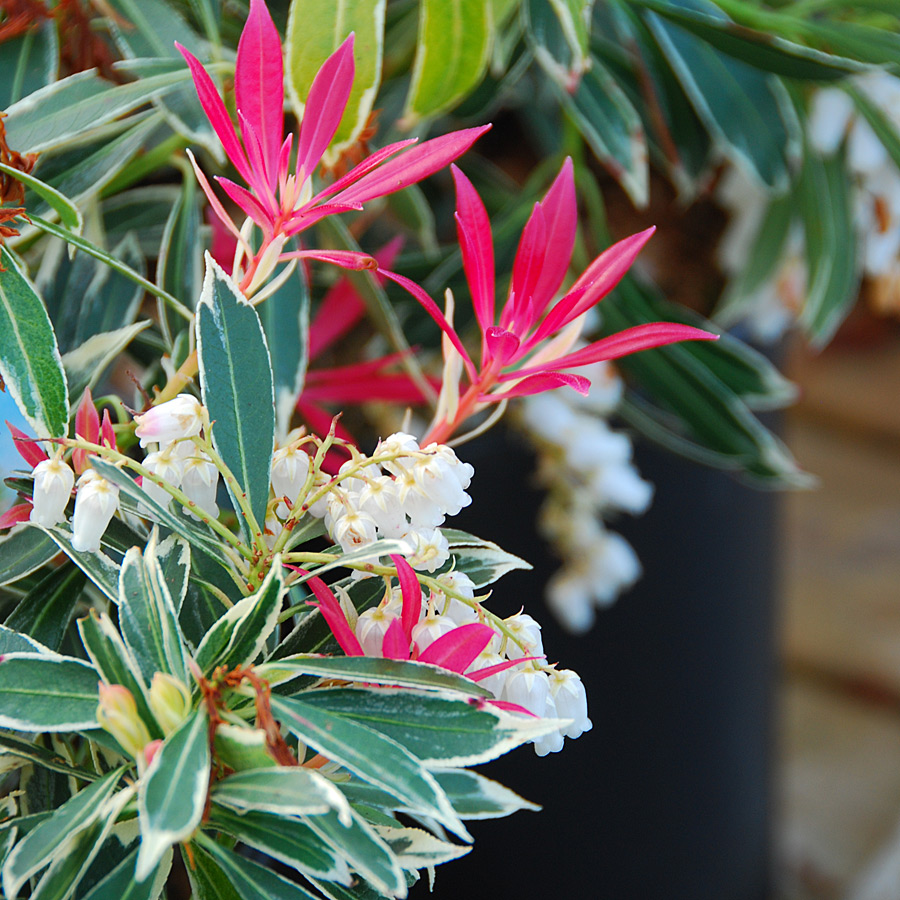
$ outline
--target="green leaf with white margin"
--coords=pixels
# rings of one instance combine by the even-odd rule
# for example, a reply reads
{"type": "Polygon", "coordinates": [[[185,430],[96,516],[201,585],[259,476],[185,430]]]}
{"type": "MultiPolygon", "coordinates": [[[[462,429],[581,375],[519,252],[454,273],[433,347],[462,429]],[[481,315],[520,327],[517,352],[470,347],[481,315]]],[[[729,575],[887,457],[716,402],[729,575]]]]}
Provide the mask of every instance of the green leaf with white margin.
{"type": "Polygon", "coordinates": [[[143,678],[137,661],[125,644],[108,615],[92,609],[89,615],[79,620],[78,626],[84,647],[92,663],[106,684],[123,686],[131,693],[135,701],[138,714],[150,733],[152,739],[164,737],[148,704],[146,694],[147,683],[143,678]]]}
{"type": "Polygon", "coordinates": [[[700,118],[730,157],[751,167],[762,181],[775,191],[783,191],[789,184],[791,166],[800,153],[800,125],[782,83],[775,77],[714,49],[689,32],[651,12],[646,12],[645,20],[700,118]]]}
{"type": "Polygon", "coordinates": [[[571,54],[569,73],[576,78],[592,67],[588,51],[590,35],[592,10],[594,0],[550,0],[550,5],[558,20],[571,54]]]}
{"type": "Polygon", "coordinates": [[[262,865],[245,858],[227,849],[201,833],[198,841],[213,858],[227,875],[230,881],[237,889],[242,900],[318,900],[313,894],[262,865]]]}
{"type": "MultiPolygon", "coordinates": [[[[212,439],[216,449],[236,479],[259,527],[263,526],[270,487],[270,473],[274,442],[275,422],[273,376],[266,339],[256,310],[242,295],[232,280],[207,253],[204,285],[197,311],[197,347],[202,398],[213,422],[212,439]]],[[[234,509],[242,522],[241,507],[232,494],[234,509]]]]}
{"type": "Polygon", "coordinates": [[[300,699],[271,696],[272,710],[280,722],[306,744],[368,781],[380,786],[419,813],[433,817],[464,839],[469,839],[468,833],[433,778],[421,762],[403,746],[372,728],[300,699]]]}
{"type": "Polygon", "coordinates": [[[8,142],[19,152],[44,152],[52,148],[68,145],[76,138],[85,136],[149,101],[187,82],[191,76],[186,66],[183,70],[155,75],[122,85],[115,85],[99,77],[94,70],[77,73],[39,90],[9,107],[5,121],[8,142]]]}
{"type": "Polygon", "coordinates": [[[50,867],[45,871],[31,896],[31,900],[69,900],[101,850],[114,825],[119,814],[134,792],[133,788],[128,788],[107,799],[97,821],[68,839],[55,855],[50,867]]]}
{"type": "Polygon", "coordinates": [[[329,657],[298,655],[281,658],[276,661],[264,663],[257,667],[257,673],[272,685],[281,684],[294,678],[313,675],[321,678],[405,686],[429,690],[456,691],[473,696],[489,697],[491,693],[465,677],[430,664],[413,661],[384,659],[371,657],[329,657]]]}
{"type": "Polygon", "coordinates": [[[138,797],[138,811],[142,838],[135,874],[136,881],[142,882],[152,874],[168,849],[176,843],[186,840],[200,824],[206,802],[211,764],[209,747],[208,720],[204,710],[198,709],[176,731],[167,738],[140,782],[138,797]]]}
{"type": "MultiPolygon", "coordinates": [[[[341,847],[333,845],[297,818],[287,817],[256,811],[238,813],[215,804],[211,808],[210,825],[307,876],[318,877],[350,884],[351,879],[349,867],[344,860],[341,847]]],[[[367,845],[367,849],[374,850],[375,859],[383,855],[383,850],[379,845],[371,846],[367,845]]],[[[353,833],[353,823],[345,831],[353,833]]]]}
{"type": "Polygon", "coordinates": [[[0,586],[13,583],[37,570],[58,555],[60,547],[47,535],[35,528],[27,527],[16,527],[0,540],[0,586]]]}
{"type": "Polygon", "coordinates": [[[468,95],[481,82],[489,62],[493,35],[492,5],[481,0],[423,0],[419,5],[418,35],[411,83],[403,116],[410,124],[420,119],[432,117],[453,107],[468,95]]]}
{"type": "Polygon", "coordinates": [[[51,528],[34,526],[52,539],[55,543],[88,577],[112,602],[118,603],[118,564],[101,550],[92,552],[75,550],[72,545],[72,531],[67,527],[55,526],[51,528]]]}
{"type": "Polygon", "coordinates": [[[81,900],[136,900],[157,900],[161,895],[171,868],[173,855],[171,851],[165,854],[154,875],[141,882],[135,880],[134,873],[138,851],[136,848],[89,890],[81,900]]]}
{"type": "Polygon", "coordinates": [[[421,828],[407,827],[391,827],[375,824],[372,828],[387,844],[398,859],[400,864],[404,869],[413,870],[434,866],[462,857],[472,851],[472,846],[457,845],[440,839],[421,828]]]}
{"type": "Polygon", "coordinates": [[[4,625],[0,625],[0,657],[13,653],[41,654],[53,656],[60,655],[48,647],[28,636],[20,633],[4,625]]]}
{"type": "Polygon", "coordinates": [[[861,90],[852,83],[848,81],[841,84],[841,88],[852,98],[857,109],[864,117],[897,168],[900,169],[900,130],[895,122],[861,90]]]}
{"type": "Polygon", "coordinates": [[[857,255],[849,179],[842,153],[824,160],[809,151],[800,178],[800,193],[805,236],[808,283],[805,302],[799,321],[807,331],[813,346],[820,348],[827,343],[851,309],[857,296],[861,267],[857,255]]]}
{"type": "Polygon", "coordinates": [[[108,367],[132,341],[141,332],[152,324],[149,319],[116,330],[93,335],[78,347],[64,354],[62,359],[71,395],[80,399],[85,388],[93,388],[108,367]]]}
{"type": "Polygon", "coordinates": [[[59,45],[56,21],[52,18],[31,20],[29,29],[21,34],[7,38],[0,46],[0,68],[6,75],[0,87],[0,109],[5,109],[16,101],[42,87],[57,80],[59,63],[59,45]]]}
{"type": "Polygon", "coordinates": [[[65,375],[54,332],[41,298],[5,246],[0,251],[0,263],[6,271],[0,271],[0,374],[20,410],[39,437],[61,437],[66,435],[68,422],[68,396],[65,375]]]}
{"type": "Polygon", "coordinates": [[[81,234],[83,226],[83,218],[80,211],[69,198],[53,187],[30,174],[25,173],[6,164],[0,162],[0,173],[10,176],[32,190],[40,197],[58,214],[63,225],[67,228],[81,234]]]}
{"type": "Polygon", "coordinates": [[[72,658],[25,653],[14,653],[4,656],[0,664],[0,727],[27,732],[49,732],[74,731],[96,727],[96,713],[98,701],[98,672],[88,664],[72,658]]]}
{"type": "Polygon", "coordinates": [[[521,810],[539,811],[540,807],[526,800],[505,786],[474,771],[450,768],[433,770],[433,774],[449,798],[460,817],[467,820],[474,820],[503,817],[521,810]]]}
{"type": "Polygon", "coordinates": [[[285,47],[289,96],[298,121],[302,118],[309,90],[320,67],[350,34],[354,33],[354,58],[355,70],[353,84],[341,122],[324,157],[326,164],[333,165],[344,151],[355,143],[368,122],[381,80],[386,0],[293,0],[289,10],[285,47]]]}
{"type": "Polygon", "coordinates": [[[218,665],[230,668],[251,664],[264,648],[267,639],[277,626],[284,588],[280,554],[276,556],[263,583],[255,593],[238,602],[221,617],[209,631],[197,649],[194,660],[204,673],[211,673],[218,665]]]}
{"type": "Polygon", "coordinates": [[[276,767],[278,763],[269,752],[265,730],[223,723],[217,727],[214,742],[215,755],[221,763],[237,773],[245,771],[276,767]]]}
{"type": "Polygon", "coordinates": [[[85,576],[76,566],[66,565],[51,569],[29,592],[11,612],[4,623],[7,628],[29,636],[54,651],[58,651],[61,645],[76,605],[79,601],[85,581],[85,576]]]}
{"type": "Polygon", "coordinates": [[[375,888],[385,894],[402,897],[406,895],[406,880],[399,862],[388,846],[359,814],[351,808],[351,826],[346,828],[336,813],[307,818],[304,822],[321,837],[329,847],[334,847],[347,862],[352,870],[360,875],[375,888]]]}
{"type": "Polygon", "coordinates": [[[0,732],[0,747],[20,758],[25,759],[39,767],[85,781],[91,782],[100,777],[96,772],[68,764],[58,753],[46,749],[38,744],[24,741],[4,732],[0,732]]]}
{"type": "Polygon", "coordinates": [[[156,550],[156,560],[160,569],[174,607],[179,613],[186,597],[191,571],[191,560],[190,545],[183,539],[173,534],[158,543],[156,550]]]}
{"type": "MultiPolygon", "coordinates": [[[[866,67],[856,60],[833,55],[789,41],[780,36],[777,29],[758,30],[732,21],[716,4],[705,0],[636,0],[639,4],[651,9],[690,31],[705,43],[746,63],[780,76],[808,81],[831,81],[845,77],[851,73],[863,71],[866,67]]],[[[828,46],[828,41],[820,41],[819,46],[828,46]]]]}
{"type": "Polygon", "coordinates": [[[170,673],[183,683],[189,683],[187,662],[175,607],[157,556],[158,532],[155,528],[143,554],[138,547],[131,548],[124,557],[119,580],[119,620],[123,638],[136,660],[145,681],[148,685],[156,672],[170,673]]]}
{"type": "Polygon", "coordinates": [[[388,688],[329,688],[305,691],[295,698],[330,715],[354,722],[381,733],[402,747],[427,766],[468,766],[489,761],[534,738],[555,730],[549,721],[515,716],[487,703],[443,695],[388,688]]]}
{"type": "Polygon", "coordinates": [[[211,795],[214,801],[239,813],[254,810],[272,813],[281,816],[296,816],[321,814],[333,809],[346,812],[348,806],[344,796],[335,785],[316,772],[297,767],[279,767],[253,770],[234,774],[218,781],[211,795]]]}
{"type": "Polygon", "coordinates": [[[516,570],[528,570],[532,568],[529,564],[517,557],[502,550],[485,547],[467,547],[452,551],[455,561],[455,566],[451,569],[467,575],[473,582],[476,589],[480,589],[496,581],[508,572],[516,570]]]}
{"type": "Polygon", "coordinates": [[[69,839],[85,829],[98,819],[107,799],[111,797],[123,773],[124,769],[117,769],[80,791],[56,810],[50,818],[43,821],[18,843],[5,862],[2,873],[4,891],[8,897],[16,897],[20,888],[34,874],[47,865],[60,847],[69,839]]]}
{"type": "Polygon", "coordinates": [[[276,437],[279,443],[283,442],[290,428],[290,423],[303,388],[308,361],[310,294],[304,267],[296,265],[296,270],[281,287],[258,307],[260,318],[266,337],[272,364],[275,403],[276,437]]]}
{"type": "Polygon", "coordinates": [[[237,892],[229,877],[211,856],[207,853],[196,843],[191,843],[190,848],[194,863],[193,867],[188,867],[188,874],[194,900],[245,900],[237,892]]]}

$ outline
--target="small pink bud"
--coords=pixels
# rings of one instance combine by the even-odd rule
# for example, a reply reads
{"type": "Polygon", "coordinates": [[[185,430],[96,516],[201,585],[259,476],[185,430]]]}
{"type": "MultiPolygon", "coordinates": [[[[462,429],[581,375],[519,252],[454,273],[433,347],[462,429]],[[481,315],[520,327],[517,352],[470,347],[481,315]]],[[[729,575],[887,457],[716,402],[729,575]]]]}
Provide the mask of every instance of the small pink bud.
{"type": "Polygon", "coordinates": [[[108,685],[102,682],[99,685],[99,703],[97,711],[97,722],[116,739],[125,751],[134,757],[138,756],[150,742],[150,736],[146,726],[138,714],[134,697],[128,689],[121,685],[108,685]]]}
{"type": "Polygon", "coordinates": [[[161,748],[164,742],[160,738],[152,741],[144,747],[143,754],[146,765],[149,766],[161,748]]]}

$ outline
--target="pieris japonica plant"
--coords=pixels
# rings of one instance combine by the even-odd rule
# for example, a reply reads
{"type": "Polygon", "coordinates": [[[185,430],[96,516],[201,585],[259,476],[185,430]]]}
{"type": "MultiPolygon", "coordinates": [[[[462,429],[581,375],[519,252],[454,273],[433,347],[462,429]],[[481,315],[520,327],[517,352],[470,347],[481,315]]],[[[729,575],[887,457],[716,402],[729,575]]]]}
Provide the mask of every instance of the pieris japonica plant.
{"type": "MultiPolygon", "coordinates": [[[[0,876],[6,898],[171,898],[185,879],[197,899],[403,897],[421,873],[471,850],[465,819],[502,816],[533,805],[469,768],[529,742],[543,756],[591,728],[583,684],[542,642],[540,623],[525,610],[503,619],[491,610],[490,594],[503,574],[529,566],[488,539],[452,528],[452,517],[477,500],[475,470],[449,442],[487,427],[513,399],[561,387],[587,394],[591,381],[577,369],[665,344],[714,336],[683,324],[646,323],[591,342],[580,341],[585,318],[626,273],[651,232],[615,243],[577,274],[570,265],[578,226],[572,161],[567,161],[525,223],[510,272],[496,272],[491,222],[477,190],[455,165],[456,224],[469,298],[445,292],[443,308],[413,278],[395,271],[396,240],[365,250],[352,240],[371,224],[368,205],[444,169],[464,155],[489,126],[395,142],[336,167],[330,154],[355,85],[354,35],[344,35],[313,76],[286,136],[282,41],[262,0],[252,0],[233,63],[182,28],[165,65],[148,65],[134,47],[124,71],[141,77],[112,88],[90,72],[71,75],[9,107],[1,167],[6,207],[0,283],[0,375],[32,432],[9,426],[24,463],[7,481],[19,496],[0,519],[0,578],[4,616],[0,633],[0,876]],[[400,351],[328,368],[321,356],[362,319],[365,299],[342,271],[363,272],[370,291],[395,282],[434,320],[441,332],[443,361],[400,351]],[[171,201],[153,281],[130,263],[150,236],[133,229],[111,252],[104,247],[122,209],[102,200],[106,167],[123,152],[132,162],[114,169],[121,186],[134,184],[161,158],[186,177],[181,191],[141,193],[131,206],[171,201]],[[432,405],[431,422],[357,441],[326,405],[373,401],[432,405]],[[53,164],[73,166],[93,186],[79,205],[52,183],[53,164]],[[144,108],[137,123],[118,118],[175,86],[183,93],[172,109],[144,108]],[[341,248],[319,224],[348,213],[355,231],[341,248]],[[185,132],[197,133],[210,159],[170,155],[185,132]],[[330,279],[310,323],[308,280],[330,279]],[[241,179],[211,174],[217,154],[241,179]],[[210,226],[199,227],[198,197],[208,200],[210,226]],[[470,299],[476,328],[456,327],[470,299]],[[122,149],[134,129],[152,142],[122,149]],[[52,147],[44,181],[39,153],[52,147]],[[129,346],[130,360],[104,374],[129,346]]],[[[113,19],[122,47],[137,39],[113,19]]]]}

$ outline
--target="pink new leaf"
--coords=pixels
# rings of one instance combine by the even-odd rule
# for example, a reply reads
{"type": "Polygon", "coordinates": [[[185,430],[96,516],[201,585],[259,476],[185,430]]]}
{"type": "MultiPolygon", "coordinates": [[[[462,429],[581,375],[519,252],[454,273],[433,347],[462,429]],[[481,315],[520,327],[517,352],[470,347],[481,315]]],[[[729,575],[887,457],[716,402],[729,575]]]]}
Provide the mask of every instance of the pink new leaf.
{"type": "Polygon", "coordinates": [[[0,515],[0,530],[8,529],[15,525],[28,520],[30,517],[32,506],[30,502],[19,504],[13,506],[0,515]]]}
{"type": "Polygon", "coordinates": [[[482,201],[469,180],[456,166],[452,164],[451,169],[455,184],[457,201],[456,219],[458,236],[467,280],[471,294],[475,314],[483,335],[494,323],[495,305],[495,274],[493,245],[490,223],[482,201]]]}
{"type": "Polygon", "coordinates": [[[352,33],[322,65],[315,76],[308,95],[301,124],[298,148],[297,171],[301,178],[308,177],[316,166],[336,133],[347,104],[352,87],[355,69],[353,54],[354,37],[352,33]]]}
{"type": "Polygon", "coordinates": [[[521,370],[500,376],[500,381],[519,379],[513,387],[501,393],[492,393],[483,395],[480,399],[486,402],[498,402],[505,399],[535,394],[565,386],[571,387],[583,395],[587,395],[590,388],[590,381],[584,377],[564,372],[546,371],[543,367],[532,370],[521,370]]]}
{"type": "Polygon", "coordinates": [[[348,656],[361,656],[365,655],[358,639],[349,624],[339,602],[324,582],[318,576],[310,576],[306,582],[316,598],[317,602],[307,601],[318,608],[340,646],[348,656]]]}
{"type": "Polygon", "coordinates": [[[430,644],[418,658],[420,662],[431,663],[461,674],[467,669],[492,639],[495,633],[489,626],[477,622],[462,625],[443,635],[430,644]]]}
{"type": "Polygon", "coordinates": [[[596,258],[576,282],[566,296],[555,304],[528,343],[532,346],[553,334],[595,305],[615,287],[631,266],[640,251],[655,231],[655,226],[630,236],[614,244],[596,258]]]}
{"type": "Polygon", "coordinates": [[[379,272],[405,289],[418,301],[448,337],[460,355],[471,379],[475,381],[477,377],[476,369],[469,355],[455,330],[450,326],[442,312],[435,303],[421,287],[404,276],[379,268],[379,272]]]}
{"type": "Polygon", "coordinates": [[[5,422],[10,432],[19,455],[33,468],[39,463],[48,459],[48,456],[42,450],[37,442],[8,421],[5,422]]]}
{"type": "MultiPolygon", "coordinates": [[[[85,388],[75,416],[75,435],[95,445],[99,442],[100,434],[100,418],[95,408],[89,388],[85,388]]],[[[88,451],[81,449],[75,449],[72,455],[73,466],[76,472],[80,474],[87,468],[88,451]]]]}
{"type": "MultiPolygon", "coordinates": [[[[554,360],[548,364],[555,368],[570,368],[618,358],[648,349],[688,340],[718,340],[718,335],[690,326],[673,323],[659,322],[635,326],[592,343],[586,347],[554,360]]],[[[533,370],[524,369],[516,374],[527,374],[533,370]]]]}
{"type": "Polygon", "coordinates": [[[398,579],[400,584],[402,597],[401,621],[408,648],[412,643],[412,630],[417,623],[422,610],[422,595],[421,586],[411,566],[403,556],[397,555],[389,556],[397,570],[398,579]]]}
{"type": "Polygon", "coordinates": [[[410,659],[410,643],[404,633],[404,629],[401,624],[400,620],[394,619],[390,624],[382,639],[382,654],[385,659],[406,660],[410,659]]]}
{"type": "MultiPolygon", "coordinates": [[[[283,67],[280,37],[263,0],[251,0],[249,14],[238,45],[235,74],[235,97],[238,110],[253,129],[259,141],[263,165],[261,173],[270,191],[275,192],[277,185],[278,167],[283,131],[283,67]]],[[[245,133],[244,144],[249,144],[245,133]]]]}
{"type": "Polygon", "coordinates": [[[534,292],[541,275],[546,249],[546,226],[541,205],[537,202],[523,230],[514,261],[509,300],[503,310],[500,322],[502,327],[513,330],[518,334],[524,336],[533,326],[528,310],[533,307],[531,303],[534,292]]]}
{"type": "Polygon", "coordinates": [[[486,361],[497,360],[501,366],[506,366],[515,358],[520,347],[520,342],[516,335],[497,326],[490,326],[485,333],[486,361]]]}
{"type": "Polygon", "coordinates": [[[334,197],[336,203],[356,202],[361,203],[392,193],[417,182],[445,167],[469,149],[474,142],[490,128],[489,124],[483,126],[452,132],[413,147],[363,177],[350,187],[334,197]]]}
{"type": "Polygon", "coordinates": [[[252,185],[256,180],[242,147],[236,136],[232,122],[217,89],[201,63],[185,48],[176,42],[176,47],[185,59],[190,69],[200,102],[228,157],[247,183],[252,185]]]}

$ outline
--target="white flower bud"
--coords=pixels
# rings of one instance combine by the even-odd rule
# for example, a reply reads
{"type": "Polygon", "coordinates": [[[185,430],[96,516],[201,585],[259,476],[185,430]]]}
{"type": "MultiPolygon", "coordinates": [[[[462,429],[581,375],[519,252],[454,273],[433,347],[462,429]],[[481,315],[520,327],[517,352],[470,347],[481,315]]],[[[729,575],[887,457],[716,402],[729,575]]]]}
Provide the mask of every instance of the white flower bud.
{"type": "Polygon", "coordinates": [[[196,398],[188,394],[180,394],[174,399],[153,407],[146,412],[134,417],[137,427],[135,433],[140,440],[140,445],[144,447],[153,442],[164,444],[181,438],[192,437],[200,433],[203,422],[203,407],[196,398]]]}
{"type": "Polygon", "coordinates": [[[89,469],[79,478],[72,525],[73,532],[72,545],[75,550],[83,552],[94,552],[100,549],[101,538],[118,507],[119,488],[103,478],[94,469],[89,469]]]}
{"type": "Polygon", "coordinates": [[[403,454],[399,458],[381,463],[382,467],[389,472],[397,476],[401,475],[415,464],[416,460],[414,454],[419,451],[419,445],[417,439],[413,436],[402,432],[398,432],[379,442],[374,455],[379,456],[389,454],[403,454]]]}
{"type": "MultiPolygon", "coordinates": [[[[185,461],[182,479],[182,490],[187,496],[198,508],[214,518],[218,515],[218,508],[216,500],[219,475],[218,471],[206,455],[196,449],[194,455],[185,461]]],[[[191,508],[185,507],[184,511],[196,519],[199,518],[191,508]]]]}
{"type": "Polygon", "coordinates": [[[191,709],[191,695],[189,689],[180,680],[168,673],[156,672],[153,677],[149,692],[149,705],[158,723],[166,735],[170,734],[184,721],[191,709]]]}
{"type": "Polygon", "coordinates": [[[65,519],[65,508],[71,495],[75,479],[72,469],[59,456],[39,462],[34,469],[34,483],[30,521],[43,526],[54,526],[65,519]]]}

